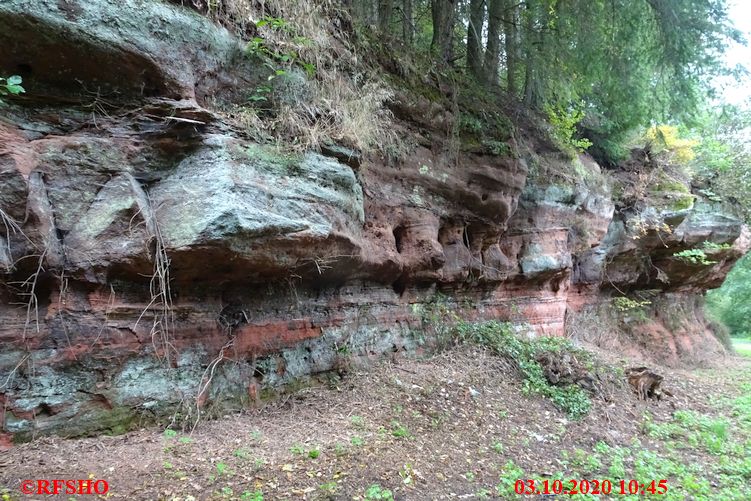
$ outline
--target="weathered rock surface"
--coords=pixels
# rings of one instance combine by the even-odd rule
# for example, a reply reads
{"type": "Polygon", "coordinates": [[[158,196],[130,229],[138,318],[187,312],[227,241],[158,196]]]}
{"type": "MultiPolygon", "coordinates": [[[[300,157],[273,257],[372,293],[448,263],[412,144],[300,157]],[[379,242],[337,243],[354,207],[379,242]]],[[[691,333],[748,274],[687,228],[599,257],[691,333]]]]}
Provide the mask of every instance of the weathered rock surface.
{"type": "Polygon", "coordinates": [[[609,180],[587,156],[573,161],[552,150],[537,151],[531,138],[507,138],[504,155],[490,155],[478,148],[457,152],[442,148],[438,133],[451,114],[439,105],[404,96],[393,105],[402,126],[430,128],[435,145],[421,140],[398,164],[373,156],[352,155],[337,144],[324,147],[323,154],[294,155],[249,141],[207,108],[207,95],[227,95],[257,80],[252,61],[242,57],[238,39],[196,13],[169,3],[141,1],[9,0],[0,4],[0,74],[23,73],[29,94],[0,118],[0,207],[5,222],[16,221],[21,231],[0,224],[0,419],[4,432],[21,441],[47,432],[70,435],[123,430],[143,420],[176,413],[185,420],[213,410],[257,403],[264,391],[313,373],[345,369],[352,360],[421,349],[427,341],[413,332],[456,315],[470,319],[504,319],[529,322],[540,333],[562,335],[567,310],[616,292],[655,289],[681,296],[719,285],[732,263],[749,247],[748,231],[729,211],[701,200],[681,212],[651,207],[616,213],[609,180]],[[674,255],[707,242],[718,244],[709,264],[688,263],[674,255]],[[577,170],[575,179],[549,174],[577,170]]]}

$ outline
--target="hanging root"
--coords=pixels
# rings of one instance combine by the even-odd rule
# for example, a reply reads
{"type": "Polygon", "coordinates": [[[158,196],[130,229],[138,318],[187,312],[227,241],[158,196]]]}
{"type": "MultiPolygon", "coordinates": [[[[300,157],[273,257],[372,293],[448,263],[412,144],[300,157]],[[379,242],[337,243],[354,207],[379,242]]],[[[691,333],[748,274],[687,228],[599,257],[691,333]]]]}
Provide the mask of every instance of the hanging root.
{"type": "Polygon", "coordinates": [[[21,234],[25,240],[34,245],[28,237],[22,230],[19,224],[5,212],[0,207],[0,219],[5,229],[5,234],[7,254],[10,263],[6,267],[6,272],[11,272],[14,268],[14,262],[12,257],[11,240],[11,234],[21,234]]]}
{"type": "Polygon", "coordinates": [[[196,408],[196,419],[193,425],[193,431],[197,427],[201,417],[202,409],[207,400],[208,400],[214,375],[216,370],[220,363],[226,359],[225,351],[231,348],[234,344],[234,339],[230,339],[220,350],[218,355],[208,365],[201,378],[196,396],[195,406],[196,408]]]}
{"type": "Polygon", "coordinates": [[[168,366],[171,360],[176,360],[177,351],[172,342],[172,330],[174,323],[173,307],[170,286],[170,261],[156,216],[154,216],[152,228],[154,247],[152,259],[153,263],[153,272],[151,276],[149,289],[150,295],[150,301],[144,309],[134,325],[134,330],[148,310],[154,309],[153,319],[150,333],[155,354],[160,359],[160,352],[168,366]]]}

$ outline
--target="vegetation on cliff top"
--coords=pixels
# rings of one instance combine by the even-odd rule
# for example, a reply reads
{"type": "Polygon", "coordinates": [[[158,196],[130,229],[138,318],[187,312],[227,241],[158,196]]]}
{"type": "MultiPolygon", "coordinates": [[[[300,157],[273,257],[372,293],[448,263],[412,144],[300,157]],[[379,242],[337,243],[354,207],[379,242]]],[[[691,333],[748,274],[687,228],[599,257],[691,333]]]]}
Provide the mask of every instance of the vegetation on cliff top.
{"type": "MultiPolygon", "coordinates": [[[[737,71],[724,65],[722,55],[728,44],[742,37],[729,21],[725,0],[638,1],[478,0],[384,0],[377,2],[359,0],[264,3],[259,10],[249,0],[221,0],[209,3],[208,14],[233,24],[242,35],[251,31],[246,52],[268,66],[268,80],[249,91],[247,107],[234,113],[254,130],[313,147],[330,140],[345,142],[360,148],[384,150],[383,143],[395,143],[385,106],[406,83],[419,95],[448,105],[456,117],[456,126],[477,121],[484,129],[493,126],[486,113],[516,107],[534,111],[553,125],[549,135],[563,148],[588,149],[601,161],[614,162],[624,157],[634,133],[655,123],[695,124],[712,90],[711,78],[737,71]],[[248,20],[256,20],[254,30],[248,30],[248,20]]],[[[504,138],[481,138],[480,143],[504,138]]]]}
{"type": "Polygon", "coordinates": [[[677,120],[690,121],[695,118],[710,91],[709,80],[712,76],[732,72],[721,62],[722,51],[731,40],[739,40],[740,36],[728,20],[725,2],[717,0],[683,0],[679,2],[637,1],[596,2],[586,1],[527,0],[520,2],[508,0],[425,1],[414,0],[370,2],[355,0],[347,3],[355,20],[380,34],[382,43],[399,47],[399,53],[425,53],[438,73],[454,71],[490,90],[501,89],[528,108],[539,111],[555,124],[570,126],[572,121],[578,122],[578,135],[572,138],[572,146],[587,147],[586,137],[594,142],[592,149],[604,160],[613,160],[624,154],[624,142],[634,130],[656,121],[677,120]]]}

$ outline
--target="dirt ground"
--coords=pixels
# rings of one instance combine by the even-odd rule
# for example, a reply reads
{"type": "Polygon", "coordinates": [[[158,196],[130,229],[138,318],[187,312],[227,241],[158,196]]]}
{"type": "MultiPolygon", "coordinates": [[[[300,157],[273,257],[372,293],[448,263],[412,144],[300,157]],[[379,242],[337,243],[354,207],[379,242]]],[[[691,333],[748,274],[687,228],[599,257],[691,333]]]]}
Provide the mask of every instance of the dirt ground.
{"type": "MultiPolygon", "coordinates": [[[[549,401],[524,392],[522,382],[506,362],[478,348],[460,347],[428,359],[402,359],[383,362],[284,397],[261,408],[200,423],[192,433],[150,427],[121,436],[78,439],[42,438],[0,454],[0,492],[3,500],[56,498],[21,495],[20,482],[26,479],[106,479],[110,488],[105,498],[134,500],[263,499],[386,499],[409,500],[512,498],[516,479],[617,479],[619,473],[627,480],[647,471],[668,475],[669,499],[704,499],[691,480],[719,496],[725,478],[723,459],[737,453],[740,463],[748,450],[706,449],[701,421],[676,423],[676,411],[684,410],[696,418],[726,422],[720,448],[750,440],[747,416],[731,411],[733,402],[751,382],[751,359],[730,356],[715,370],[684,371],[655,367],[675,397],[661,402],[640,402],[627,385],[617,389],[610,402],[595,400],[591,413],[579,421],[571,421],[549,401]],[[656,465],[654,470],[643,469],[651,460],[656,465]]],[[[638,361],[611,357],[607,362],[622,368],[643,364],[638,361]]],[[[57,499],[87,499],[95,496],[61,496],[57,499]]],[[[555,497],[527,495],[524,499],[555,497]]],[[[609,498],[579,496],[583,499],[609,498]]]]}

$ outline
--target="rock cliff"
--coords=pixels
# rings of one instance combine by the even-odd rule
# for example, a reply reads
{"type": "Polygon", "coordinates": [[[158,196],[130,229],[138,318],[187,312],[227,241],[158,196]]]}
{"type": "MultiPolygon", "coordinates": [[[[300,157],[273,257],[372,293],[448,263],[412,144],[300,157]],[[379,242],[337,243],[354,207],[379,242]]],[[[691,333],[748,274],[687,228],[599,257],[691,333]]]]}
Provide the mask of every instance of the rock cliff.
{"type": "Polygon", "coordinates": [[[237,100],[238,89],[255,87],[265,76],[234,35],[196,12],[174,4],[141,1],[9,0],[0,4],[0,74],[22,74],[29,94],[5,105],[0,118],[0,347],[0,419],[5,439],[26,440],[45,433],[72,435],[119,431],[169,414],[185,420],[256,402],[271,388],[332,369],[342,372],[352,360],[428,349],[432,341],[419,335],[427,324],[460,317],[528,322],[539,334],[564,335],[566,316],[609,305],[612,297],[651,294],[636,307],[656,344],[673,346],[674,358],[696,351],[722,349],[696,313],[696,294],[720,284],[731,265],[750,247],[747,228],[721,204],[683,186],[675,192],[649,182],[630,198],[613,190],[637,186],[649,166],[638,158],[615,175],[604,171],[589,157],[563,154],[539,129],[499,126],[493,133],[494,149],[460,138],[458,147],[444,126],[453,111],[411,90],[398,89],[390,105],[397,133],[413,139],[398,160],[330,144],[315,152],[286,151],[249,139],[212,106],[213,99],[237,100]],[[663,301],[686,305],[686,322],[670,329],[663,301]],[[693,261],[675,254],[708,245],[704,259],[693,261]]]}

